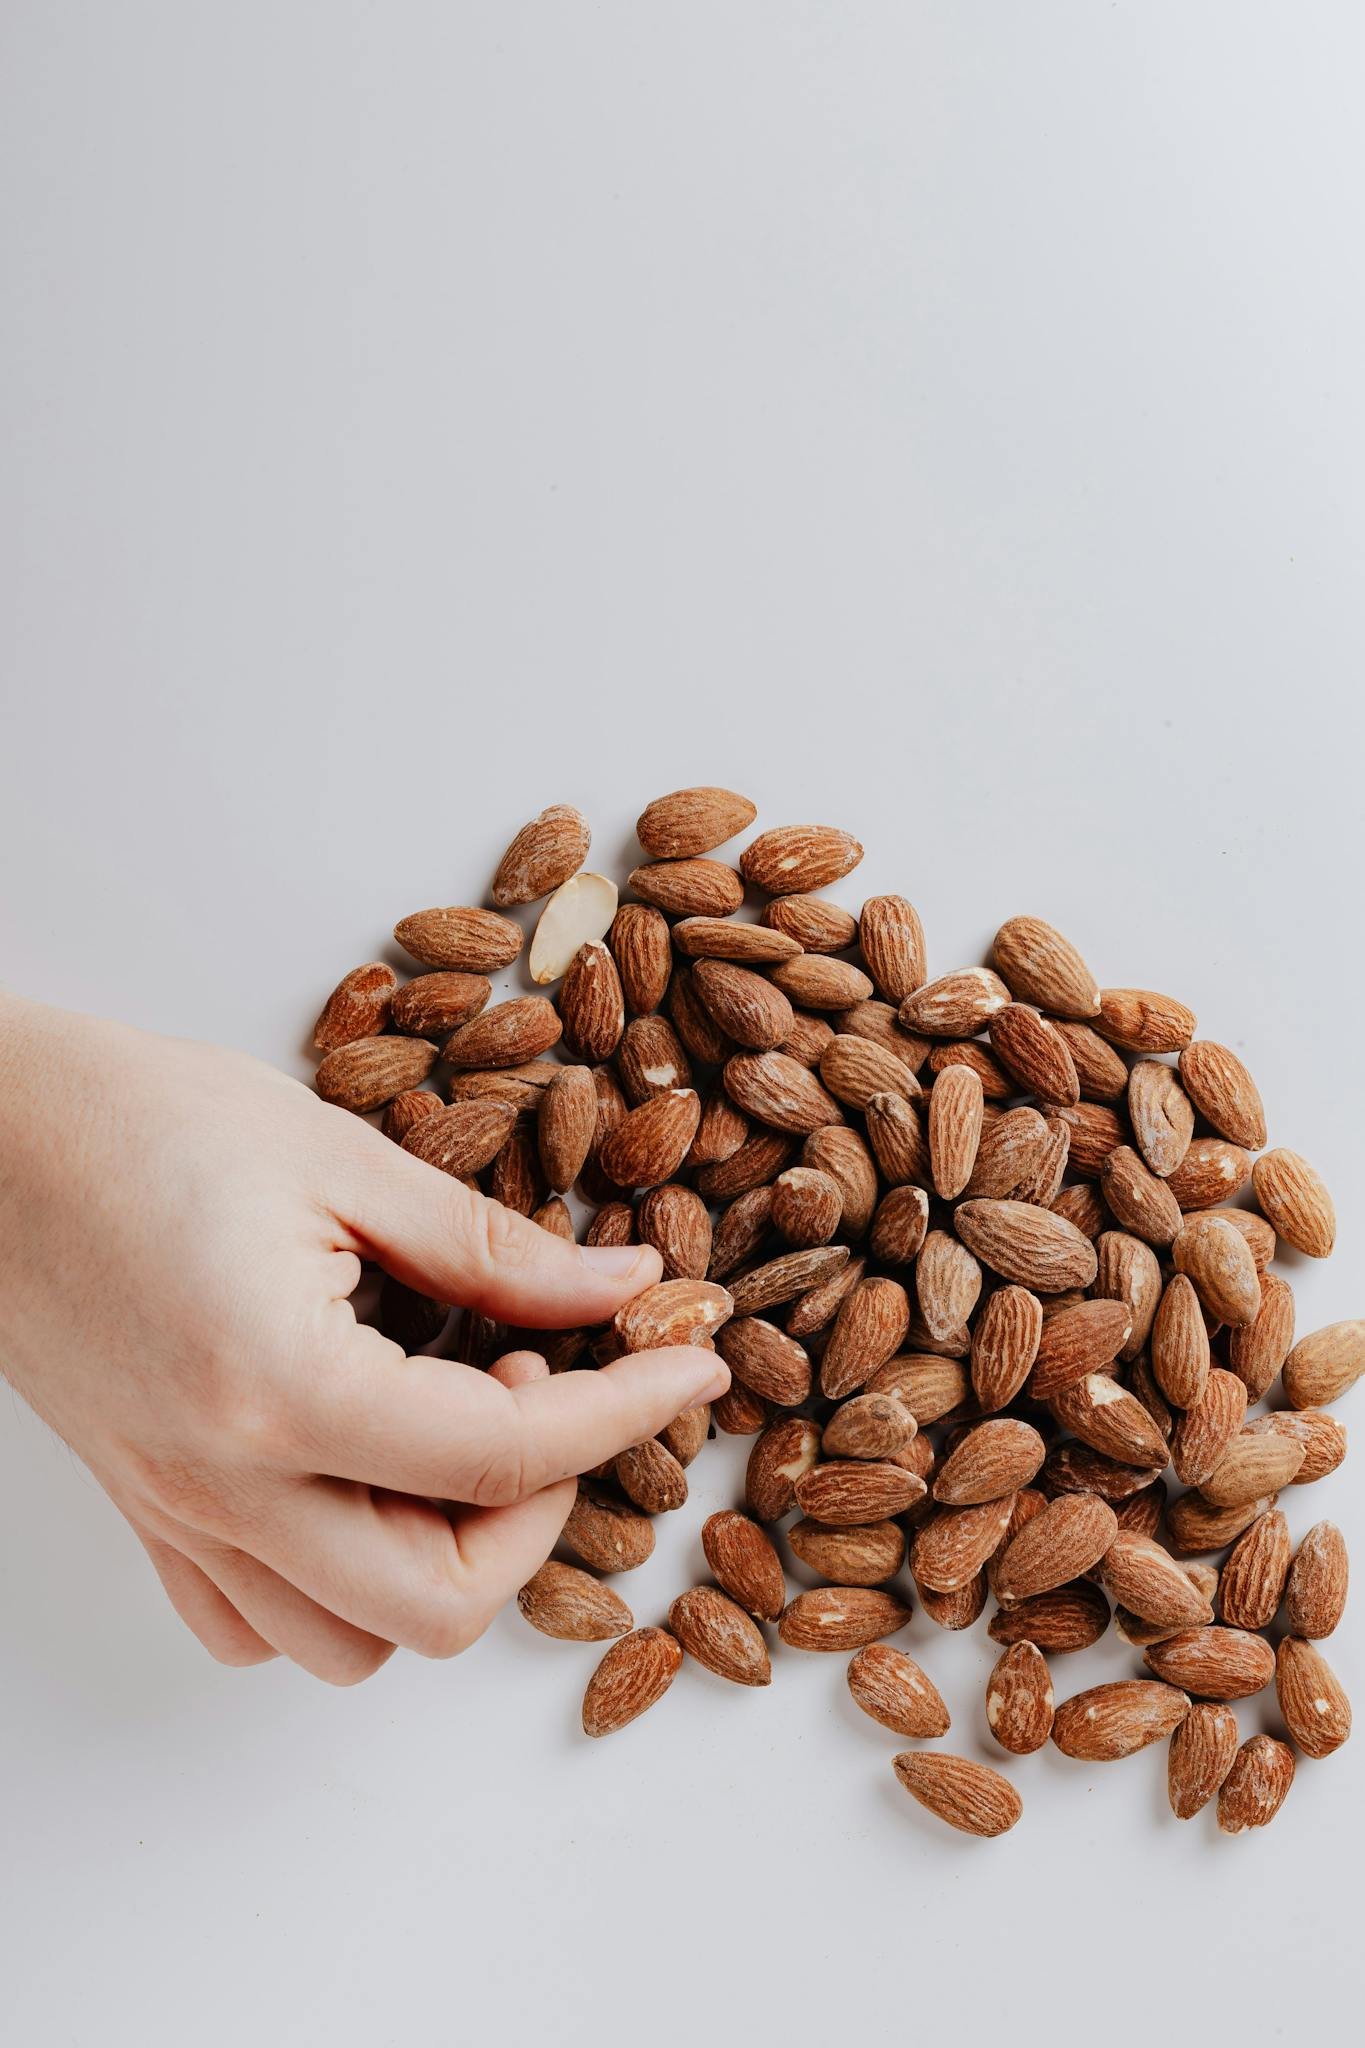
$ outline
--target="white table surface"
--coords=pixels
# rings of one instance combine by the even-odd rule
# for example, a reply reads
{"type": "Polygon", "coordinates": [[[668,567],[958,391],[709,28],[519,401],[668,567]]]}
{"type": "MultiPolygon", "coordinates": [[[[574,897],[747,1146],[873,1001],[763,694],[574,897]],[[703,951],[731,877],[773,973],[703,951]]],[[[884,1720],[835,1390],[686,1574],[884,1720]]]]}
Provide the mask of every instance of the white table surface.
{"type": "MultiPolygon", "coordinates": [[[[1003,915],[1036,910],[1076,937],[1104,980],[1171,988],[1251,1061],[1279,1139],[1305,1151],[1336,1190],[1341,1250],[1328,1267],[1292,1264],[1302,1330],[1361,1310],[1361,559],[1365,330],[1359,249],[1361,13],[1350,4],[721,5],[9,3],[0,37],[4,346],[0,531],[4,619],[0,978],[39,997],[243,1046],[296,1071],[319,997],[409,909],[478,892],[511,828],[547,801],[573,800],[595,820],[597,859],[624,873],[637,809],[667,787],[716,778],[753,793],[767,823],[819,817],[858,829],[869,853],[840,898],[903,887],[922,908],[936,971],[976,958],[1003,915]]],[[[1046,1753],[1015,1766],[1025,1823],[995,1845],[950,1836],[903,1797],[889,1771],[896,1743],[849,1705],[841,1660],[783,1655],[771,1690],[749,1695],[689,1668],[655,1714],[598,1746],[575,1732],[593,1649],[547,1643],[510,1615],[455,1665],[400,1657],[364,1688],[330,1692],[285,1666],[225,1672],[178,1626],[124,1525],[67,1451],[12,1398],[0,1403],[0,1934],[8,2037],[18,2048],[463,2041],[580,2043],[990,2037],[1004,2023],[1071,2040],[1343,2038],[1361,1992],[1358,1859],[1363,1743],[1301,1771],[1275,1828],[1234,1842],[1166,1813],[1163,1751],[1095,1769],[1046,1753]]],[[[722,1444],[694,1468],[693,1499],[625,1590],[644,1621],[698,1568],[701,1514],[734,1499],[744,1446],[722,1444]]],[[[917,1615],[905,1639],[943,1684],[963,1748],[984,1756],[985,1629],[949,1639],[917,1615]]],[[[1294,1533],[1328,1513],[1365,1549],[1359,1463],[1288,1505],[1294,1533]]],[[[1137,1665],[1114,1643],[1057,1665],[1060,1693],[1137,1665]]],[[[1329,1653],[1348,1686],[1365,1691],[1360,1596],[1329,1653]]]]}

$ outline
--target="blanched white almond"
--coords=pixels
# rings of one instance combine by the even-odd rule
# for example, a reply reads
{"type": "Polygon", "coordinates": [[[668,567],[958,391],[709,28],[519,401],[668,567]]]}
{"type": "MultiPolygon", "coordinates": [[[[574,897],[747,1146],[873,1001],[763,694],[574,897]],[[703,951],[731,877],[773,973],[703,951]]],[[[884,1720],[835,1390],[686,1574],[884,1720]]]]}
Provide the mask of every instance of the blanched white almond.
{"type": "Polygon", "coordinates": [[[617,911],[618,891],[615,883],[603,875],[583,870],[569,879],[550,896],[538,921],[530,948],[529,965],[532,981],[544,985],[561,977],[583,944],[604,939],[617,911]]]}

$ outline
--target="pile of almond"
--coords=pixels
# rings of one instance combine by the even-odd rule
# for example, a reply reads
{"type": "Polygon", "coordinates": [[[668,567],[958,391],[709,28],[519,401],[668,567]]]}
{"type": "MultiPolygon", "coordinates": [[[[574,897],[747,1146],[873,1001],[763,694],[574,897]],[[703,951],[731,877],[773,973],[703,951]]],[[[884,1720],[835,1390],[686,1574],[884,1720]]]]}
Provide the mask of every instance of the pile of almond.
{"type": "MultiPolygon", "coordinates": [[[[1349,1735],[1350,1703],[1318,1645],[1341,1619],[1349,1569],[1341,1532],[1321,1521],[1294,1548],[1279,1496],[1338,1467],[1347,1439],[1330,1406],[1365,1370],[1365,1320],[1339,1322],[1295,1341],[1293,1292],[1271,1265],[1280,1241],[1314,1259],[1333,1250],[1334,1205],[1311,1165],[1268,1140],[1262,1102],[1248,1069],[1174,997],[1100,985],[1074,946],[1038,917],[1011,917],[995,936],[992,963],[928,976],[921,919],[901,896],[872,897],[856,917],[819,893],[858,865],[863,848],[842,829],[793,825],[759,833],[731,866],[714,854],[757,815],[748,799],[708,786],[662,796],[642,813],[627,903],[609,878],[585,871],[590,828],[572,806],[549,808],[517,833],[493,877],[490,907],[436,907],[403,918],[394,936],[421,970],[405,983],[383,962],[347,974],[318,1019],[319,1093],[382,1124],[409,1152],[567,1237],[582,1204],[587,1243],[657,1246],[665,1275],[607,1326],[528,1336],[556,1371],[596,1368],[627,1352],[680,1342],[714,1346],[734,1375],[730,1392],[584,1479],[555,1559],[521,1591],[521,1612],[547,1636],[611,1643],[586,1690],[582,1724],[594,1737],[620,1729],[663,1697],[686,1655],[738,1685],[768,1685],[771,1646],[851,1654],[847,1681],[857,1705],[897,1735],[928,1745],[949,1730],[949,1709],[919,1664],[889,1643],[919,1604],[944,1629],[969,1628],[993,1601],[985,1722],[1002,1753],[1027,1754],[1047,1742],[1086,1762],[1119,1759],[1166,1738],[1172,1810],[1187,1819],[1216,1797],[1219,1826],[1232,1834],[1274,1818],[1302,1757],[1324,1759],[1349,1735]],[[641,1628],[607,1579],[641,1564],[654,1548],[652,1518],[686,1504],[688,1466],[715,1430],[753,1437],[743,1507],[711,1516],[701,1534],[713,1582],[681,1590],[660,1625],[641,1628]],[[1111,1630],[1132,1652],[1125,1675],[1056,1702],[1052,1664],[1111,1630]],[[528,953],[533,992],[493,1003],[491,977],[519,958],[526,932],[507,910],[544,900],[528,953]],[[1231,1706],[1274,1682],[1286,1738],[1241,1735],[1231,1706]],[[827,1584],[789,1597],[780,1544],[827,1584]]],[[[951,1825],[984,1836],[1013,1827],[1022,1803],[1006,1776],[971,1759],[917,1746],[893,1758],[905,1789],[951,1825]]],[[[450,1309],[386,1281],[380,1324],[410,1352],[436,1343],[450,1309]]],[[[484,1366],[519,1339],[465,1313],[453,1355],[484,1366]]]]}

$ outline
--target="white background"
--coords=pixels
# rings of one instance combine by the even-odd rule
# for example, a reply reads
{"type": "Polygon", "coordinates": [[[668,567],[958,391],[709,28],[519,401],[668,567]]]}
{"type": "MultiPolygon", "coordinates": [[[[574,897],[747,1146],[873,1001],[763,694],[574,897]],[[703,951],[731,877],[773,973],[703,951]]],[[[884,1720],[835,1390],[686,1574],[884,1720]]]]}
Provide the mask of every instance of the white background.
{"type": "MultiPolygon", "coordinates": [[[[815,817],[858,829],[869,855],[841,897],[903,887],[923,911],[936,972],[977,958],[1003,915],[1034,910],[1076,936],[1103,980],[1169,987],[1251,1061],[1280,1140],[1308,1153],[1337,1192],[1341,1250],[1327,1269],[1292,1266],[1302,1329],[1362,1310],[1360,826],[1362,457],[1362,16],[1353,4],[646,4],[592,5],[9,0],[0,23],[4,668],[2,979],[36,996],[247,1047],[296,1071],[320,996],[410,908],[474,896],[514,826],[547,801],[576,801],[596,822],[596,861],[622,873],[641,803],[692,779],[752,792],[767,824],[815,817]]],[[[178,1628],[130,1535],[69,1454],[12,1399],[0,1406],[2,2002],[15,2044],[583,2042],[981,2037],[1005,2024],[1077,2039],[1342,2037],[1359,1995],[1360,1745],[1301,1772],[1275,1828],[1234,1842],[1166,1813],[1163,1752],[1092,1770],[1047,1753],[1017,1766],[1025,1822],[995,1845],[949,1836],[898,1791],[886,1737],[846,1702],[841,1661],[786,1655],[762,1695],[687,1670],[654,1715],[599,1746],[575,1733],[591,1649],[547,1643],[511,1616],[454,1666],[400,1657],[367,1687],[334,1693],[281,1666],[223,1672],[178,1628]]],[[[734,1498],[738,1456],[713,1446],[649,1568],[622,1586],[645,1621],[698,1569],[701,1514],[734,1498]]],[[[948,1693],[959,1746],[984,1756],[985,1635],[947,1639],[917,1615],[906,1638],[948,1693]]],[[[1289,1506],[1365,1531],[1358,1466],[1289,1506]]],[[[1114,1643],[1056,1668],[1060,1693],[1137,1664],[1114,1643]]],[[[1349,1687],[1365,1675],[1358,1610],[1330,1650],[1349,1687]]]]}

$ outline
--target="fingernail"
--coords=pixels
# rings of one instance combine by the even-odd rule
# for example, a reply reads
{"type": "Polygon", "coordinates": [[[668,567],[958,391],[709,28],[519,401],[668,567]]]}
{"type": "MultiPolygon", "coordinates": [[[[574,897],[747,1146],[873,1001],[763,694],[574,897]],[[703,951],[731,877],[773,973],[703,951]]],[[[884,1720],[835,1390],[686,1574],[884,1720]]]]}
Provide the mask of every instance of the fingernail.
{"type": "Polygon", "coordinates": [[[624,1279],[635,1273],[638,1268],[642,1272],[653,1256],[648,1246],[585,1246],[580,1249],[580,1257],[590,1269],[608,1278],[624,1279]]]}

